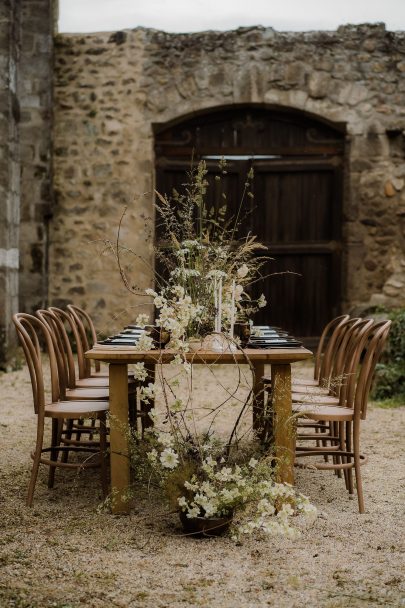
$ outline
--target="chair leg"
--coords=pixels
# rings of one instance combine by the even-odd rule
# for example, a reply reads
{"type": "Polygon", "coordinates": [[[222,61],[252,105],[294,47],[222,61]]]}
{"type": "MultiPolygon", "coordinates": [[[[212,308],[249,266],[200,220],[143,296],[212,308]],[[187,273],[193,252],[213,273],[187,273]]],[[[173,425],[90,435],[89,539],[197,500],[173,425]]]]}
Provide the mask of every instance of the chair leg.
{"type": "Polygon", "coordinates": [[[100,418],[100,470],[102,491],[102,495],[105,500],[108,494],[107,465],[107,449],[106,426],[106,417],[104,413],[100,418]]]}
{"type": "Polygon", "coordinates": [[[40,462],[41,455],[43,443],[44,427],[44,422],[43,418],[38,415],[37,437],[35,449],[33,459],[33,463],[30,480],[27,497],[27,506],[31,507],[32,506],[35,487],[37,479],[40,462]]]}
{"type": "MultiPolygon", "coordinates": [[[[59,455],[59,449],[56,449],[60,446],[61,428],[63,424],[63,419],[52,418],[52,435],[51,444],[52,448],[50,454],[51,460],[57,462],[59,455]]],[[[48,482],[48,488],[53,488],[55,476],[56,466],[50,465],[49,469],[48,482]]]]}
{"type": "MultiPolygon", "coordinates": [[[[351,453],[352,449],[352,436],[351,438],[352,430],[352,426],[350,422],[346,422],[346,450],[351,453]]],[[[349,495],[354,495],[353,474],[353,468],[349,468],[347,471],[348,477],[348,487],[349,495]]],[[[348,462],[352,462],[351,457],[348,457],[348,462]]]]}
{"type": "Polygon", "coordinates": [[[359,511],[361,514],[365,514],[364,498],[363,494],[361,473],[360,458],[360,447],[359,434],[360,430],[359,425],[359,421],[355,419],[353,426],[353,445],[354,459],[356,482],[357,493],[358,499],[359,511]]]}
{"type": "MultiPolygon", "coordinates": [[[[334,421],[333,426],[333,430],[334,436],[339,437],[340,435],[339,423],[334,421]]],[[[336,464],[341,464],[342,460],[341,456],[337,456],[333,458],[336,464]]],[[[342,478],[342,469],[336,469],[336,473],[339,479],[342,478]]]]}
{"type": "MultiPolygon", "coordinates": [[[[345,423],[340,421],[339,426],[339,448],[342,452],[346,450],[345,427],[345,423]]],[[[346,489],[346,490],[350,489],[348,487],[348,470],[344,467],[343,472],[346,489]]],[[[342,464],[346,464],[348,461],[347,456],[343,455],[345,456],[341,456],[340,461],[341,459],[342,464]]]]}
{"type": "MultiPolygon", "coordinates": [[[[75,422],[71,419],[69,419],[66,424],[67,426],[66,433],[65,435],[67,439],[71,439],[72,437],[73,422],[75,422]]],[[[68,448],[63,451],[62,458],[62,462],[66,463],[68,460],[69,452],[68,448]]]]}

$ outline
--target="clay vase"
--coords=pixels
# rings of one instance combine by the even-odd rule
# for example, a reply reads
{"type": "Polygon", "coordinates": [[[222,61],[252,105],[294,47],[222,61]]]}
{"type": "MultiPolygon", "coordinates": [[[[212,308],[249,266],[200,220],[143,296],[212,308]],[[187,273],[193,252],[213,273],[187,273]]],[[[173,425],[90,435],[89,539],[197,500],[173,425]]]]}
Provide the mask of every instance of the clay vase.
{"type": "Polygon", "coordinates": [[[220,536],[228,530],[233,519],[233,512],[226,516],[211,517],[209,518],[200,517],[188,518],[185,513],[182,511],[179,513],[184,532],[188,535],[201,538],[201,537],[220,536]]]}

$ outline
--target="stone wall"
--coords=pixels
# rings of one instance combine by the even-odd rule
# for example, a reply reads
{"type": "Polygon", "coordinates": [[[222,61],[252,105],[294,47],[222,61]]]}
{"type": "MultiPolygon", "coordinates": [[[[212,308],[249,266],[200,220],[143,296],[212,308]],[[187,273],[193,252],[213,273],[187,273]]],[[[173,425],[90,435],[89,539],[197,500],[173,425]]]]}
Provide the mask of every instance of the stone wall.
{"type": "Polygon", "coordinates": [[[0,367],[4,367],[12,357],[16,339],[11,319],[12,315],[19,310],[30,312],[46,303],[48,289],[47,282],[47,219],[50,213],[52,197],[51,146],[53,58],[53,35],[57,9],[56,0],[4,0],[0,5],[0,196],[0,367]]]}
{"type": "Polygon", "coordinates": [[[53,39],[57,15],[57,3],[53,0],[23,0],[21,19],[21,55],[18,76],[18,94],[21,114],[20,125],[21,195],[20,252],[20,310],[30,312],[46,305],[48,292],[48,224],[52,209],[52,125],[53,103],[53,39]]]}
{"type": "Polygon", "coordinates": [[[122,231],[122,240],[145,259],[132,261],[132,281],[142,288],[151,283],[152,245],[145,226],[153,215],[152,192],[154,182],[153,123],[163,123],[202,109],[238,103],[256,103],[296,108],[333,121],[345,122],[348,128],[344,204],[344,308],[364,307],[376,303],[392,306],[405,304],[405,257],[404,252],[405,180],[405,33],[390,33],[381,25],[342,26],[335,32],[279,33],[269,28],[246,28],[224,33],[212,32],[178,35],[143,29],[90,35],[61,35],[56,40],[54,167],[57,195],[50,241],[50,300],[61,305],[72,300],[95,314],[98,326],[111,328],[111,314],[123,314],[116,323],[119,327],[145,305],[145,300],[127,294],[120,280],[113,257],[106,254],[103,242],[114,238],[123,207],[128,206],[122,231]]]}
{"type": "Polygon", "coordinates": [[[18,1],[9,0],[0,4],[0,366],[4,366],[9,353],[12,354],[15,344],[15,336],[12,326],[11,317],[18,309],[18,268],[19,258],[18,251],[19,229],[19,192],[20,188],[19,173],[19,136],[18,131],[19,109],[17,94],[16,78],[19,55],[19,26],[20,14],[18,1]]]}

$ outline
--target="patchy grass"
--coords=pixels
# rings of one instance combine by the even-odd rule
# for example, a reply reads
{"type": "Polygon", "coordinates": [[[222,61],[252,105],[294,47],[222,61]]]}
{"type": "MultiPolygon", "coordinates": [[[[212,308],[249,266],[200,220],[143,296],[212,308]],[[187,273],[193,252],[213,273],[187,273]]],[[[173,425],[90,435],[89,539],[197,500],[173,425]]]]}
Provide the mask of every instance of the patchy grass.
{"type": "Polygon", "coordinates": [[[373,401],[373,405],[379,408],[386,409],[398,408],[405,407],[405,396],[397,396],[389,398],[380,400],[375,400],[373,401]]]}

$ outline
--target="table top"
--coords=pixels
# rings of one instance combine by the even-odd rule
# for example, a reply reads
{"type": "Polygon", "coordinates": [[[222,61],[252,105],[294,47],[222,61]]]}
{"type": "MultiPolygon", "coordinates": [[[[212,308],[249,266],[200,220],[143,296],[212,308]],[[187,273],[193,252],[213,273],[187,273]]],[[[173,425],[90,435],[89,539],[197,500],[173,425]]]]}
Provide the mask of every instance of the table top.
{"type": "MultiPolygon", "coordinates": [[[[247,349],[242,352],[240,351],[232,352],[228,351],[224,352],[217,352],[201,349],[189,352],[185,354],[186,360],[193,364],[206,363],[217,364],[258,362],[287,364],[311,358],[314,354],[303,347],[296,348],[247,349]]],[[[93,348],[85,353],[85,357],[90,359],[103,361],[108,363],[127,364],[139,362],[152,363],[169,363],[174,359],[178,352],[169,349],[145,351],[136,350],[135,347],[124,346],[114,347],[95,344],[93,348]]]]}

